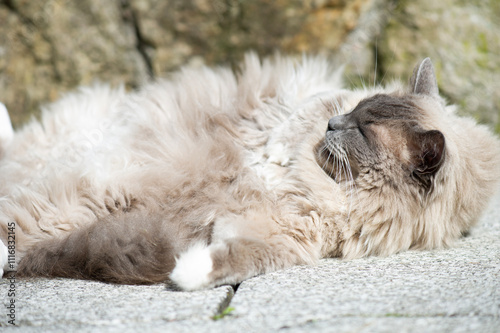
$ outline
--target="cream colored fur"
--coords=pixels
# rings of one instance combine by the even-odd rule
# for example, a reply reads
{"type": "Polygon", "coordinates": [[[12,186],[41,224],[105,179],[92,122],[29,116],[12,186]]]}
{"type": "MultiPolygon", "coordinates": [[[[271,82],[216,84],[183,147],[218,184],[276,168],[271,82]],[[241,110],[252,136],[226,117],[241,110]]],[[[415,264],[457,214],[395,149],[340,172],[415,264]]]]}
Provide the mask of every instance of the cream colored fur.
{"type": "Polygon", "coordinates": [[[183,69],[168,79],[149,84],[136,93],[101,85],[79,89],[44,109],[40,122],[34,121],[15,133],[0,162],[0,238],[6,242],[8,221],[16,221],[16,262],[43,242],[66,237],[73,231],[88,227],[115,213],[134,208],[162,216],[166,222],[199,230],[210,230],[210,239],[200,240],[217,244],[210,253],[214,269],[208,274],[208,263],[189,269],[189,264],[198,265],[199,258],[207,256],[207,247],[187,250],[201,239],[186,240],[176,253],[182,266],[175,269],[171,279],[184,289],[194,289],[226,283],[236,283],[251,276],[299,264],[314,264],[319,258],[335,256],[354,258],[369,255],[387,255],[409,249],[429,249],[449,246],[476,222],[493,191],[500,176],[498,140],[484,127],[476,125],[471,119],[458,117],[440,98],[416,97],[425,115],[424,127],[441,131],[446,137],[446,162],[436,176],[434,189],[428,197],[421,197],[403,183],[397,191],[353,181],[337,182],[318,164],[315,148],[324,138],[328,120],[335,115],[349,112],[363,99],[379,93],[406,94],[406,87],[396,83],[389,87],[351,91],[343,89],[339,72],[322,58],[307,57],[297,60],[280,56],[262,61],[249,53],[238,76],[226,68],[183,69]],[[192,277],[198,271],[208,276],[192,277]]]}

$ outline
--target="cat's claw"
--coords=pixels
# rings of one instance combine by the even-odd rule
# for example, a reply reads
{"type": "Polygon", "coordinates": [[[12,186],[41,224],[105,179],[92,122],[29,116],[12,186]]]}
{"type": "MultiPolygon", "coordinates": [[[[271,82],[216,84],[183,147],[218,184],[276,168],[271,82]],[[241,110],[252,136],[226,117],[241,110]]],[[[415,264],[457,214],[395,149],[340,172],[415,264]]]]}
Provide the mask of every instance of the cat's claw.
{"type": "Polygon", "coordinates": [[[209,275],[212,272],[213,266],[209,247],[203,243],[198,243],[191,247],[178,258],[175,267],[170,276],[170,280],[181,290],[190,291],[212,287],[209,275]]]}
{"type": "Polygon", "coordinates": [[[0,102],[0,149],[5,148],[11,141],[14,135],[14,133],[9,115],[7,110],[4,104],[0,102]]]}

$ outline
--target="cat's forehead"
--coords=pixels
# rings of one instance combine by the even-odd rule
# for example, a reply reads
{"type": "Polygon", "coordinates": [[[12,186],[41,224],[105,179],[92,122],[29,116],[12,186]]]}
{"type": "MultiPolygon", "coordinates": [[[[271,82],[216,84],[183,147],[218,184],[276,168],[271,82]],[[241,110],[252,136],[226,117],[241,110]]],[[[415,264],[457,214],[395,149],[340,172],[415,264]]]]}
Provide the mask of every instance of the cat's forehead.
{"type": "Polygon", "coordinates": [[[414,102],[411,98],[405,95],[401,96],[385,94],[377,94],[361,101],[352,111],[352,115],[359,119],[374,120],[416,120],[422,115],[422,111],[414,102]]]}

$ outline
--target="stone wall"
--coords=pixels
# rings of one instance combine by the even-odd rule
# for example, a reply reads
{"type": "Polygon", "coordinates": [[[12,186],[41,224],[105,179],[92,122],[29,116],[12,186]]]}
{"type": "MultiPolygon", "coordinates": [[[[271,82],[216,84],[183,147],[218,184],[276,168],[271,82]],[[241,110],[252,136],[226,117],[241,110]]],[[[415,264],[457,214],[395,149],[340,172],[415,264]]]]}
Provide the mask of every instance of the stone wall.
{"type": "Polygon", "coordinates": [[[473,115],[482,122],[493,124],[497,132],[500,132],[500,0],[426,0],[412,1],[406,0],[399,2],[388,22],[378,47],[380,63],[379,69],[388,77],[406,76],[408,72],[408,65],[428,55],[434,62],[440,90],[450,101],[459,105],[462,111],[473,115]]]}
{"type": "Polygon", "coordinates": [[[429,55],[436,66],[440,88],[445,96],[482,121],[492,123],[500,129],[499,121],[500,93],[498,76],[500,67],[500,28],[496,18],[500,16],[499,1],[432,0],[410,1],[382,0],[141,0],[47,0],[41,1],[19,0],[0,0],[0,100],[7,105],[15,126],[22,124],[45,103],[52,101],[75,86],[89,84],[96,80],[118,84],[122,82],[131,89],[152,77],[159,77],[183,65],[198,66],[202,64],[236,64],[247,50],[254,50],[263,56],[279,51],[286,54],[319,53],[331,56],[339,63],[346,63],[346,83],[353,85],[368,85],[398,77],[406,80],[416,62],[429,55]]]}

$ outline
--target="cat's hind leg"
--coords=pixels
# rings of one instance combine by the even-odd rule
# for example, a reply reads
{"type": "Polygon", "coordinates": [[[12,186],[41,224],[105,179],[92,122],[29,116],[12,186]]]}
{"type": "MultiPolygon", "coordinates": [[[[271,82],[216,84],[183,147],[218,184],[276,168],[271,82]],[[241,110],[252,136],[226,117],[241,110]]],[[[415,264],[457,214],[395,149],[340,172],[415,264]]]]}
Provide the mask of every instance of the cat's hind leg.
{"type": "Polygon", "coordinates": [[[315,264],[318,257],[311,248],[307,249],[304,245],[286,236],[277,236],[265,241],[255,238],[235,237],[219,243],[209,245],[197,244],[181,255],[177,260],[176,265],[170,276],[172,287],[188,291],[209,288],[225,284],[236,284],[254,276],[301,264],[315,264]]]}
{"type": "Polygon", "coordinates": [[[97,221],[90,226],[75,230],[65,237],[44,241],[33,246],[18,264],[17,276],[22,277],[32,276],[61,277],[96,280],[124,284],[150,284],[166,281],[175,264],[175,254],[182,250],[177,249],[186,245],[181,242],[190,236],[183,233],[183,229],[178,229],[176,225],[163,220],[162,214],[153,214],[141,211],[122,212],[97,221]]]}

